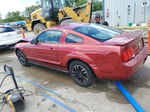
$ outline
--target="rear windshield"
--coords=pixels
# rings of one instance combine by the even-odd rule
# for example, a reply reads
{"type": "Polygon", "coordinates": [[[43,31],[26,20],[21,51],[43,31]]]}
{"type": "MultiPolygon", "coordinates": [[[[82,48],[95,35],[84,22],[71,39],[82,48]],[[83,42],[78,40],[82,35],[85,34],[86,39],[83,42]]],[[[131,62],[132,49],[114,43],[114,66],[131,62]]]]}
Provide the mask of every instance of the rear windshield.
{"type": "Polygon", "coordinates": [[[0,33],[3,33],[15,31],[13,28],[9,27],[0,27],[0,33]]]}
{"type": "Polygon", "coordinates": [[[120,35],[123,31],[109,27],[101,25],[93,24],[87,24],[89,25],[85,25],[75,28],[76,29],[72,29],[77,32],[81,33],[88,36],[101,42],[107,41],[108,40],[116,36],[120,35]]]}

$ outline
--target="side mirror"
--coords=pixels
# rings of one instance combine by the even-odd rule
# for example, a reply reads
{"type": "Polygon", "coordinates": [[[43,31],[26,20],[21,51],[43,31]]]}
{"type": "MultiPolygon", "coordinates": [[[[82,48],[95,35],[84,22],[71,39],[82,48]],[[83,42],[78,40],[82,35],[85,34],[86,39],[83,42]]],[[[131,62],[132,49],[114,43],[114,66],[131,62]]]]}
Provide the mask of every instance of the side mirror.
{"type": "Polygon", "coordinates": [[[37,42],[38,42],[36,38],[32,40],[31,43],[32,44],[37,44],[37,42]]]}

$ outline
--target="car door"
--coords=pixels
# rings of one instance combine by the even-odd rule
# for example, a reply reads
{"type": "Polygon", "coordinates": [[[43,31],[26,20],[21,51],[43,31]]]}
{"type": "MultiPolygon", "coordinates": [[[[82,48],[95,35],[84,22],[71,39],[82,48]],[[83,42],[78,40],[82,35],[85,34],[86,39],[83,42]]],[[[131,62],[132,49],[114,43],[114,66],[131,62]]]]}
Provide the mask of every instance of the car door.
{"type": "Polygon", "coordinates": [[[29,52],[29,57],[32,61],[36,61],[38,64],[38,62],[41,63],[41,62],[47,64],[57,64],[58,58],[58,47],[59,43],[62,33],[61,31],[53,30],[49,30],[47,31],[46,31],[40,34],[37,38],[37,42],[36,44],[32,44],[32,47],[30,47],[29,52]]]}

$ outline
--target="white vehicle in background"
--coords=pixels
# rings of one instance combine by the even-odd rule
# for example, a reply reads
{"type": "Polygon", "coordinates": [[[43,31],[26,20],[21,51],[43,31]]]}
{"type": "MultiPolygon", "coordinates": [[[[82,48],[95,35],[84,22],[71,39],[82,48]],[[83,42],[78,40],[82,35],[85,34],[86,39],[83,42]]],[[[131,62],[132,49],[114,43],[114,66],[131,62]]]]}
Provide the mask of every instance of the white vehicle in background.
{"type": "Polygon", "coordinates": [[[23,39],[22,38],[17,32],[18,31],[15,31],[12,27],[8,26],[6,26],[2,25],[1,27],[0,25],[0,50],[12,47],[13,46],[18,42],[23,39]]]}

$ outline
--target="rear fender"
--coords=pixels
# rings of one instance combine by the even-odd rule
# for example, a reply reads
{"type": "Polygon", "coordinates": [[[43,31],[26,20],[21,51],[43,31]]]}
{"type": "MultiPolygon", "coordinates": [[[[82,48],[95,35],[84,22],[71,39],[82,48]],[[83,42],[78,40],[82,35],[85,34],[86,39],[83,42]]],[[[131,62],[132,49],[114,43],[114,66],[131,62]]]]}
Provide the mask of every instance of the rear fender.
{"type": "Polygon", "coordinates": [[[73,52],[75,53],[71,53],[65,56],[61,63],[62,66],[67,66],[68,62],[69,62],[74,59],[79,60],[80,60],[86,63],[92,68],[94,66],[96,66],[92,59],[85,54],[80,52],[73,52]]]}

